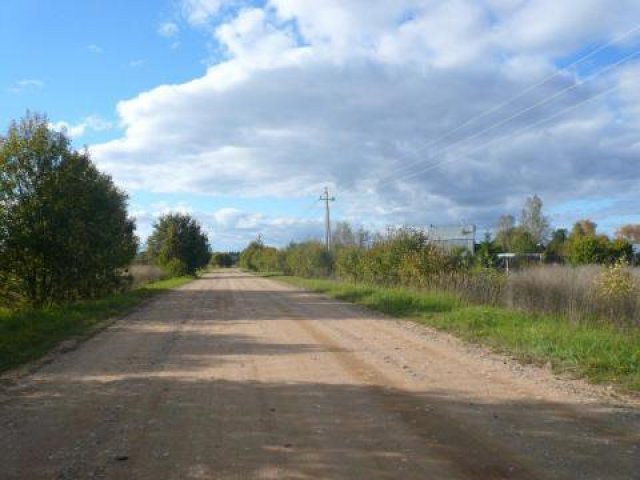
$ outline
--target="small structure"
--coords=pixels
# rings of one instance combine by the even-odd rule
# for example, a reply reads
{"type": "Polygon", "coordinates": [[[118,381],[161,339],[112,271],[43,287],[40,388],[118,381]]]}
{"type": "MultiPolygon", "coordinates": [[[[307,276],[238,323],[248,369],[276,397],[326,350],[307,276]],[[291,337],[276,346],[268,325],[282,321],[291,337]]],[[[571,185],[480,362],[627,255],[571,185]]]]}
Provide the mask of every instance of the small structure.
{"type": "Polygon", "coordinates": [[[476,225],[441,226],[431,225],[425,230],[430,241],[439,246],[445,250],[450,251],[454,249],[461,248],[473,255],[475,250],[476,225]]]}
{"type": "Polygon", "coordinates": [[[532,260],[538,263],[542,263],[543,259],[543,254],[539,253],[501,253],[497,255],[499,260],[503,261],[504,268],[508,275],[510,268],[516,268],[523,264],[530,264],[532,260]]]}

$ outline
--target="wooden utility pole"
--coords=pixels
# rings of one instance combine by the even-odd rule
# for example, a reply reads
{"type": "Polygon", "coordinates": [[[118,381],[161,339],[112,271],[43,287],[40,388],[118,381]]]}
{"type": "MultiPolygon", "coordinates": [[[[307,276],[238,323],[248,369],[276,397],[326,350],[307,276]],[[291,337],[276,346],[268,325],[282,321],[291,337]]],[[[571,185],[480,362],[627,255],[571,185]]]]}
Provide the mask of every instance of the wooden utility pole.
{"type": "Polygon", "coordinates": [[[335,201],[335,197],[330,197],[328,187],[325,187],[324,192],[320,199],[325,202],[325,242],[327,251],[331,251],[331,234],[330,211],[330,202],[335,201]]]}

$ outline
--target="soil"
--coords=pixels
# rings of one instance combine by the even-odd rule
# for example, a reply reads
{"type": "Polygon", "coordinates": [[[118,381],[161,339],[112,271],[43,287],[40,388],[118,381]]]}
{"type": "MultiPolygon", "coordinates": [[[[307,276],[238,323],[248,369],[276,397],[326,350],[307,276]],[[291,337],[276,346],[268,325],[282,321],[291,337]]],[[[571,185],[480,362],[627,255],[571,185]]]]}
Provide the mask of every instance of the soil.
{"type": "Polygon", "coordinates": [[[158,297],[81,344],[0,389],[0,479],[66,479],[89,478],[130,479],[529,479],[640,479],[640,402],[616,395],[609,389],[552,376],[548,369],[517,364],[509,359],[416,324],[376,315],[353,305],[233,270],[206,276],[158,297]]]}

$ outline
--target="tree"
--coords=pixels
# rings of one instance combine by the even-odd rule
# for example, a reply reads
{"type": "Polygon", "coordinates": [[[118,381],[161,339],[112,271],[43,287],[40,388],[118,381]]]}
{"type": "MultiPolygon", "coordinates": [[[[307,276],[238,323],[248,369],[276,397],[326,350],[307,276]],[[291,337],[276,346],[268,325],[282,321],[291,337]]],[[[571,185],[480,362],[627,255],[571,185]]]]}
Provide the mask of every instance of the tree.
{"type": "Polygon", "coordinates": [[[494,268],[498,262],[497,254],[499,253],[499,249],[494,241],[492,241],[488,231],[485,235],[484,240],[477,245],[475,259],[476,265],[482,268],[494,268]]]}
{"type": "Polygon", "coordinates": [[[511,232],[510,238],[511,248],[511,252],[523,254],[536,252],[538,245],[535,238],[528,230],[523,227],[516,227],[511,232]]]}
{"type": "Polygon", "coordinates": [[[549,229],[549,221],[547,217],[542,214],[543,201],[536,195],[532,197],[527,198],[520,217],[520,226],[529,233],[536,245],[541,245],[545,243],[548,237],[549,229]]]}
{"type": "Polygon", "coordinates": [[[561,262],[566,255],[568,234],[567,228],[566,230],[561,228],[554,231],[551,236],[551,239],[546,248],[546,260],[550,262],[561,262]]]}
{"type": "Polygon", "coordinates": [[[571,236],[595,236],[596,234],[597,224],[589,219],[582,219],[575,223],[573,227],[572,226],[571,236]]]}
{"type": "Polygon", "coordinates": [[[504,215],[499,218],[496,228],[496,236],[495,243],[503,250],[508,252],[512,250],[511,239],[512,234],[515,227],[515,218],[511,215],[504,215]]]}
{"type": "Polygon", "coordinates": [[[0,140],[0,281],[11,282],[13,293],[25,298],[32,307],[90,297],[95,297],[122,287],[123,276],[120,270],[128,265],[135,255],[137,247],[133,221],[127,217],[126,195],[115,187],[110,177],[98,171],[87,153],[73,150],[66,134],[52,130],[45,115],[28,114],[21,121],[12,123],[6,137],[0,140]]]}
{"type": "Polygon", "coordinates": [[[222,268],[228,268],[233,266],[234,260],[231,253],[227,252],[216,252],[211,255],[210,264],[215,267],[222,268]]]}
{"type": "Polygon", "coordinates": [[[195,275],[198,269],[205,267],[209,263],[210,253],[208,238],[197,221],[189,215],[175,213],[161,216],[154,225],[154,229],[147,243],[147,251],[156,263],[176,275],[195,275]]]}
{"type": "Polygon", "coordinates": [[[616,232],[616,238],[626,240],[630,242],[640,242],[640,224],[628,224],[620,227],[616,232]]]}
{"type": "Polygon", "coordinates": [[[265,246],[260,237],[257,240],[250,242],[248,246],[240,253],[239,263],[242,268],[252,271],[269,272],[279,271],[281,266],[281,261],[278,250],[276,248],[265,246]]]}
{"type": "Polygon", "coordinates": [[[570,236],[568,244],[568,258],[572,265],[580,265],[602,263],[607,260],[608,248],[608,240],[605,236],[585,235],[570,236]]]}
{"type": "Polygon", "coordinates": [[[567,242],[567,256],[570,262],[574,265],[603,263],[607,261],[609,252],[609,238],[605,235],[597,235],[596,231],[597,225],[592,221],[588,219],[582,219],[574,224],[567,242]]]}
{"type": "Polygon", "coordinates": [[[358,240],[355,235],[351,226],[348,222],[337,222],[334,229],[332,236],[332,243],[335,247],[348,246],[352,246],[357,244],[358,240]]]}

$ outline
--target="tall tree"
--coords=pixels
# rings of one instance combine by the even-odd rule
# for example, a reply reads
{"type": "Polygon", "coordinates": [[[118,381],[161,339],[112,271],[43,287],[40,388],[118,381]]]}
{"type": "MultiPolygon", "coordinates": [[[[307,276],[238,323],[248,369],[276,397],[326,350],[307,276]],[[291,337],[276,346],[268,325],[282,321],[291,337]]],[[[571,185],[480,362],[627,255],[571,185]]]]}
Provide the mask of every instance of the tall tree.
{"type": "Polygon", "coordinates": [[[640,224],[628,224],[620,227],[616,232],[616,238],[623,239],[632,242],[640,242],[640,224]]]}
{"type": "Polygon", "coordinates": [[[535,243],[541,245],[545,243],[548,238],[550,224],[548,218],[544,215],[542,210],[543,206],[542,200],[536,194],[526,200],[520,216],[520,226],[528,232],[535,243]]]}
{"type": "Polygon", "coordinates": [[[198,269],[206,266],[210,259],[210,249],[207,235],[203,232],[200,224],[189,215],[176,213],[162,216],[154,225],[154,229],[147,242],[147,250],[149,255],[154,261],[174,274],[179,275],[195,275],[198,269]]]}
{"type": "Polygon", "coordinates": [[[137,247],[133,221],[127,217],[126,195],[115,187],[110,177],[98,171],[87,153],[73,150],[67,135],[50,129],[47,117],[28,113],[21,121],[12,123],[6,137],[0,141],[0,278],[10,278],[17,292],[33,306],[97,296],[119,287],[122,279],[119,269],[126,266],[134,257],[137,247]]]}
{"type": "Polygon", "coordinates": [[[572,228],[571,236],[595,236],[596,234],[597,224],[589,219],[582,219],[575,223],[572,228]]]}
{"type": "Polygon", "coordinates": [[[511,215],[502,215],[498,220],[496,227],[496,243],[502,250],[507,251],[511,251],[512,247],[512,235],[515,228],[515,218],[511,215]]]}

